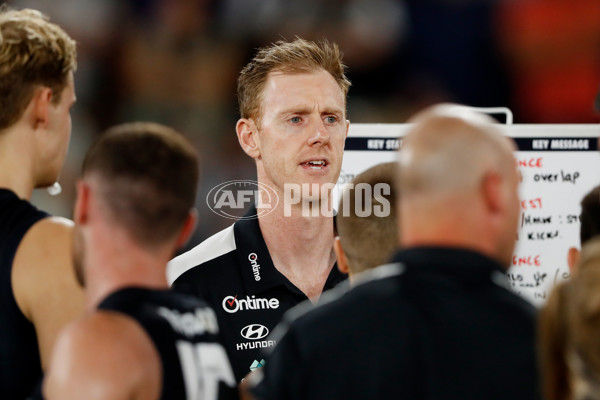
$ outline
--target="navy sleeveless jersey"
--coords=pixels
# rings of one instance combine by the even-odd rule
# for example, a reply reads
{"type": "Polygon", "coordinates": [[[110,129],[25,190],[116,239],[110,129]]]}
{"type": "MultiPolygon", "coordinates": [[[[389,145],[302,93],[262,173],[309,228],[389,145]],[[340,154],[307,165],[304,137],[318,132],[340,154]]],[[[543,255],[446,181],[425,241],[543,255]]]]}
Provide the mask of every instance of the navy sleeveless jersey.
{"type": "Polygon", "coordinates": [[[236,385],[231,367],[224,348],[220,342],[217,320],[213,310],[204,302],[191,296],[166,290],[155,290],[131,287],[116,291],[101,302],[98,309],[114,311],[127,315],[138,322],[150,337],[161,358],[163,375],[162,399],[213,400],[238,399],[236,385]]]}
{"type": "Polygon", "coordinates": [[[36,333],[33,325],[22,313],[17,304],[14,297],[11,280],[11,275],[13,260],[20,242],[31,226],[49,215],[37,209],[27,201],[18,198],[12,191],[0,188],[0,397],[7,399],[25,399],[38,383],[42,376],[40,359],[36,333]]]}

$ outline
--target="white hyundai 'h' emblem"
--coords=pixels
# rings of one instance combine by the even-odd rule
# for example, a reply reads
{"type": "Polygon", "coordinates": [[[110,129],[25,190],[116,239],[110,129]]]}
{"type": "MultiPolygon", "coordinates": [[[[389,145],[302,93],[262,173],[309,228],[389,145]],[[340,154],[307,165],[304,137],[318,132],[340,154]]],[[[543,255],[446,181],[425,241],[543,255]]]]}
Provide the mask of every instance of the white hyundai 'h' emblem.
{"type": "Polygon", "coordinates": [[[267,336],[269,332],[268,328],[262,325],[258,324],[252,324],[245,327],[241,330],[241,335],[245,338],[249,340],[256,340],[261,339],[267,336]]]}

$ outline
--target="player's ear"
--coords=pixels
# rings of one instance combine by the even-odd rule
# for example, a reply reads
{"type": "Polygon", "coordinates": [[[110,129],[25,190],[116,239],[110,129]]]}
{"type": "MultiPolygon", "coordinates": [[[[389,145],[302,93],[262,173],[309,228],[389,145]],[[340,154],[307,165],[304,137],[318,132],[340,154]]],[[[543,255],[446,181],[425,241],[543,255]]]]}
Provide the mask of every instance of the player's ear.
{"type": "Polygon", "coordinates": [[[580,257],[580,252],[577,248],[573,247],[572,247],[568,249],[568,254],[567,258],[569,269],[571,276],[575,276],[577,272],[578,265],[580,257]]]}
{"type": "Polygon", "coordinates": [[[490,171],[484,175],[481,182],[481,192],[484,202],[486,208],[489,213],[504,220],[506,211],[508,207],[506,194],[508,189],[506,178],[496,171],[490,171]]]}
{"type": "Polygon", "coordinates": [[[79,180],[76,185],[77,191],[77,195],[74,208],[74,222],[79,225],[85,224],[87,221],[89,204],[90,188],[83,180],[79,180]]]}
{"type": "Polygon", "coordinates": [[[247,118],[242,118],[238,120],[236,127],[236,131],[238,138],[239,143],[246,154],[255,159],[260,158],[260,144],[258,136],[258,129],[254,120],[247,118]]]}
{"type": "Polygon", "coordinates": [[[49,123],[50,107],[52,103],[52,90],[47,87],[43,87],[34,91],[34,94],[32,99],[33,107],[33,125],[34,129],[46,129],[49,123]]]}
{"type": "Polygon", "coordinates": [[[176,243],[176,248],[179,249],[185,245],[191,237],[196,227],[198,216],[197,209],[191,209],[188,214],[185,221],[183,226],[178,236],[176,243]]]}
{"type": "Polygon", "coordinates": [[[346,134],[345,136],[347,139],[349,131],[350,120],[346,120],[345,123],[346,121],[346,134]]]}
{"type": "Polygon", "coordinates": [[[339,236],[336,236],[334,242],[334,251],[336,255],[337,260],[337,264],[339,271],[345,274],[349,274],[349,269],[346,256],[342,248],[341,243],[339,236]]]}

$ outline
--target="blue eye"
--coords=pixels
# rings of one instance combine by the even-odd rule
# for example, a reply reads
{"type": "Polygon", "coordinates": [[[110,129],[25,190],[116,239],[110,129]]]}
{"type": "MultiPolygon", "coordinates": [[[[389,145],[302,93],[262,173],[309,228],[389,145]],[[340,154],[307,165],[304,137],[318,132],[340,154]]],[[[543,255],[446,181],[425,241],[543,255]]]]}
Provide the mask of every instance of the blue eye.
{"type": "Polygon", "coordinates": [[[327,116],[326,119],[327,122],[332,124],[337,122],[337,117],[333,116],[327,116]]]}
{"type": "Polygon", "coordinates": [[[296,116],[297,117],[293,117],[289,120],[293,123],[297,123],[301,122],[301,118],[296,116]]]}

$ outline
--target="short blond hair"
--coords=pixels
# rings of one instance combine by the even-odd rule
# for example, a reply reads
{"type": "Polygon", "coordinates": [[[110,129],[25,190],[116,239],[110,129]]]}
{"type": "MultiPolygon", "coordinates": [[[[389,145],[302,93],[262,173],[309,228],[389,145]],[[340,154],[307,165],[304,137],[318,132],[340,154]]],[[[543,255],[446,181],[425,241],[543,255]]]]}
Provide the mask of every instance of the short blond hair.
{"type": "MultiPolygon", "coordinates": [[[[356,274],[388,262],[398,246],[398,234],[396,204],[397,200],[397,195],[395,187],[395,176],[397,172],[396,162],[386,162],[374,166],[357,175],[352,181],[353,187],[344,191],[340,200],[340,208],[336,217],[336,226],[342,248],[347,259],[350,272],[356,274]],[[360,184],[370,185],[372,189],[378,184],[388,184],[391,192],[382,196],[389,202],[389,215],[383,216],[378,216],[373,212],[366,216],[357,216],[356,197],[363,195],[355,189],[360,184]],[[348,206],[348,210],[342,210],[344,201],[348,206]]],[[[371,199],[363,199],[363,205],[382,206],[380,199],[374,195],[375,191],[371,190],[371,199]]]]}
{"type": "Polygon", "coordinates": [[[62,28],[55,24],[50,22],[48,17],[36,10],[28,9],[14,10],[3,4],[0,8],[0,130],[6,129],[14,124],[22,115],[33,95],[35,87],[39,85],[52,89],[53,103],[60,101],[60,97],[68,82],[69,72],[76,70],[76,44],[62,28]]]}
{"type": "Polygon", "coordinates": [[[261,106],[262,94],[269,72],[276,71],[291,74],[309,73],[324,70],[331,74],[344,94],[345,99],[351,84],[345,74],[346,67],[342,60],[343,55],[337,44],[325,40],[318,42],[309,41],[298,37],[293,41],[289,42],[281,40],[269,46],[260,48],[252,60],[242,69],[238,78],[237,92],[240,114],[241,118],[252,118],[259,121],[262,114],[261,106]]]}

